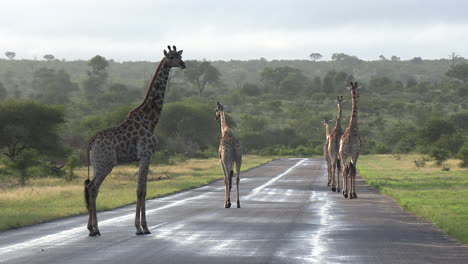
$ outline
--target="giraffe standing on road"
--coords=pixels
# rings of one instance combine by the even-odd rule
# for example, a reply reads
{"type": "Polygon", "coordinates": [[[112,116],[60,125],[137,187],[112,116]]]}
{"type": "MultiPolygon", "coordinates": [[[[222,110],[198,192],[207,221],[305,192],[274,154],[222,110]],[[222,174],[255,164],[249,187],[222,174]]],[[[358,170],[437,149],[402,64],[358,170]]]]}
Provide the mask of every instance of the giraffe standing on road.
{"type": "Polygon", "coordinates": [[[329,137],[329,141],[328,150],[330,157],[332,169],[332,187],[331,189],[334,193],[335,191],[339,192],[340,190],[339,178],[341,171],[341,162],[339,156],[340,139],[343,133],[343,130],[341,126],[342,112],[342,105],[345,101],[343,100],[343,96],[337,96],[337,100],[336,100],[338,108],[338,114],[336,118],[336,122],[334,127],[329,137]]]}
{"type": "Polygon", "coordinates": [[[136,235],[150,234],[146,219],[145,203],[147,184],[147,176],[152,156],[157,146],[157,139],[154,134],[154,130],[159,120],[162,108],[168,76],[172,67],[179,67],[184,69],[186,66],[181,57],[183,50],[177,51],[174,45],[172,51],[169,45],[169,51],[164,50],[164,57],[161,61],[154,75],[144,100],[141,104],[130,112],[122,123],[117,126],[102,130],[94,136],[89,144],[89,148],[88,157],[93,165],[94,175],[92,180],[89,179],[89,166],[88,169],[88,178],[85,182],[85,200],[89,215],[88,226],[89,236],[100,236],[96,212],[96,201],[100,187],[105,178],[112,170],[115,165],[125,162],[139,161],[139,168],[135,222],[136,231],[136,235]]]}
{"type": "Polygon", "coordinates": [[[323,126],[325,127],[326,133],[326,140],[323,147],[324,155],[325,161],[326,159],[327,167],[328,181],[327,186],[331,186],[332,169],[330,157],[328,150],[329,140],[330,133],[329,124],[330,120],[327,118],[325,118],[322,122],[323,126]]]}
{"type": "Polygon", "coordinates": [[[220,119],[221,125],[221,139],[219,149],[219,156],[220,160],[223,170],[224,174],[225,190],[225,202],[224,207],[229,209],[231,205],[230,198],[230,194],[232,187],[232,182],[234,162],[236,165],[236,196],[237,208],[240,208],[239,192],[240,170],[241,165],[242,161],[242,151],[240,142],[235,138],[230,128],[227,123],[224,111],[224,107],[218,101],[216,109],[216,119],[220,119]]]}
{"type": "Polygon", "coordinates": [[[351,92],[352,98],[352,113],[349,124],[341,138],[340,145],[339,154],[343,164],[343,195],[346,199],[349,193],[350,199],[357,198],[355,187],[356,168],[357,162],[360,152],[361,141],[359,135],[357,110],[357,100],[359,97],[359,91],[360,87],[358,87],[357,82],[351,82],[351,87],[349,88],[351,92]],[[347,180],[349,174],[350,180],[350,190],[348,193],[348,182],[347,180]]]}

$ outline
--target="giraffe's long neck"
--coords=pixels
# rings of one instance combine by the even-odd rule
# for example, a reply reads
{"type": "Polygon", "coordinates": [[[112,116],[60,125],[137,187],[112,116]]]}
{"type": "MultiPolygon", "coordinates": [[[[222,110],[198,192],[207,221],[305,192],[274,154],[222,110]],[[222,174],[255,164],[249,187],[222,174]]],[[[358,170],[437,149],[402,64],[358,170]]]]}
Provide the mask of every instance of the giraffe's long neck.
{"type": "Polygon", "coordinates": [[[164,98],[167,85],[170,68],[167,64],[163,57],[154,75],[149,87],[145,98],[143,102],[137,107],[128,114],[127,119],[142,119],[142,125],[148,126],[149,130],[153,131],[157,124],[159,120],[163,105],[164,98]]]}
{"type": "Polygon", "coordinates": [[[225,114],[223,110],[222,112],[220,112],[221,127],[221,131],[223,138],[225,135],[226,134],[230,132],[230,130],[228,123],[227,125],[225,114]]]}
{"type": "Polygon", "coordinates": [[[336,122],[335,127],[340,128],[341,128],[342,111],[342,104],[340,101],[338,104],[338,114],[336,118],[336,122]]]}
{"type": "Polygon", "coordinates": [[[326,133],[326,137],[327,139],[330,135],[331,133],[328,122],[327,124],[325,124],[326,133]]]}
{"type": "Polygon", "coordinates": [[[358,129],[358,118],[357,111],[358,113],[357,102],[357,92],[354,88],[352,91],[352,114],[350,120],[349,127],[350,127],[356,130],[358,129]]]}

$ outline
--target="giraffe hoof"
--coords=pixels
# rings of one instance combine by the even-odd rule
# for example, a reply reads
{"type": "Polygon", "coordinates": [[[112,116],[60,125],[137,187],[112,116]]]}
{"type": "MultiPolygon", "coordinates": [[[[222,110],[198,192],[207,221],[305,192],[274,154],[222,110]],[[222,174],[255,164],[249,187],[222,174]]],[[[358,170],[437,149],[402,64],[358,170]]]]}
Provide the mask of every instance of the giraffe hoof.
{"type": "Polygon", "coordinates": [[[226,205],[225,203],[225,208],[230,208],[231,207],[231,203],[229,201],[226,205]]]}
{"type": "Polygon", "coordinates": [[[240,203],[239,205],[238,203],[237,208],[241,208],[240,203]]]}
{"type": "Polygon", "coordinates": [[[134,234],[138,235],[144,235],[145,233],[141,231],[139,231],[134,234]]]}
{"type": "Polygon", "coordinates": [[[93,237],[96,236],[101,236],[100,232],[98,231],[93,231],[89,233],[89,236],[93,237]]]}
{"type": "Polygon", "coordinates": [[[343,195],[346,199],[348,196],[348,194],[347,193],[343,191],[343,195]]]}
{"type": "Polygon", "coordinates": [[[337,188],[336,192],[340,192],[340,188],[337,188]]]}
{"type": "Polygon", "coordinates": [[[357,194],[355,193],[350,194],[352,195],[354,199],[357,199],[357,194]]]}
{"type": "Polygon", "coordinates": [[[151,232],[149,231],[144,231],[144,234],[151,234],[151,232]]]}
{"type": "Polygon", "coordinates": [[[336,192],[336,188],[334,187],[332,187],[331,190],[332,192],[336,192]]]}

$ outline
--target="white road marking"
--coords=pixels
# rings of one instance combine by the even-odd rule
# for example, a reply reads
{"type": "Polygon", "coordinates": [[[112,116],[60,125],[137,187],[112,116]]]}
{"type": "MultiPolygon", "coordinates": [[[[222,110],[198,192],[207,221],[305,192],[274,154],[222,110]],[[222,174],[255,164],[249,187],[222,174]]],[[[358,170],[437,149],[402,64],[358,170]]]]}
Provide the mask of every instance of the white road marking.
{"type": "Polygon", "coordinates": [[[245,197],[245,199],[248,199],[255,195],[267,186],[272,184],[290,172],[295,168],[299,166],[308,159],[301,159],[301,160],[291,167],[284,172],[273,178],[264,184],[252,190],[250,194],[245,197]]]}

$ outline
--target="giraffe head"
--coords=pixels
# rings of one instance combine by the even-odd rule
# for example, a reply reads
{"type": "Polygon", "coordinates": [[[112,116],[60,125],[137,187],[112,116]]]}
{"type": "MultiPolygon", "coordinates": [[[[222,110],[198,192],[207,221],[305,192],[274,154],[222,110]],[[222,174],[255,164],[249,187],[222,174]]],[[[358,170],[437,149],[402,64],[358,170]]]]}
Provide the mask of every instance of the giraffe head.
{"type": "Polygon", "coordinates": [[[351,87],[347,87],[347,89],[351,91],[351,94],[355,93],[356,94],[356,98],[359,98],[359,91],[362,87],[363,86],[358,86],[357,82],[350,82],[351,87]]]}
{"type": "Polygon", "coordinates": [[[325,117],[323,121],[322,119],[322,125],[325,126],[325,127],[331,123],[332,119],[326,118],[325,117]]]}
{"type": "Polygon", "coordinates": [[[343,96],[337,96],[337,100],[334,101],[339,105],[341,105],[347,101],[345,100],[343,100],[343,96]]]}
{"type": "Polygon", "coordinates": [[[217,101],[216,114],[216,118],[214,119],[218,120],[221,114],[221,112],[224,112],[224,106],[222,105],[218,102],[217,101]]]}
{"type": "Polygon", "coordinates": [[[165,49],[164,52],[166,64],[171,68],[174,67],[178,67],[182,69],[184,69],[186,68],[186,64],[185,63],[182,59],[182,56],[183,50],[177,51],[176,46],[174,45],[172,50],[170,46],[168,46],[168,53],[165,49]]]}

